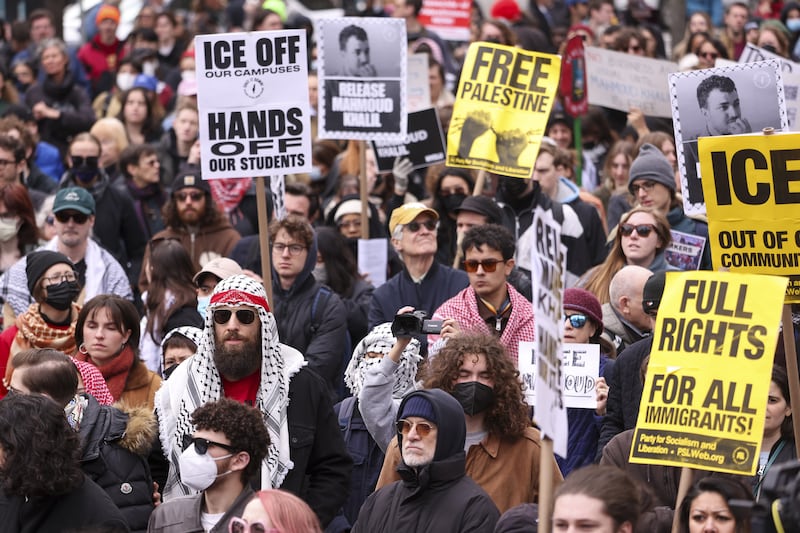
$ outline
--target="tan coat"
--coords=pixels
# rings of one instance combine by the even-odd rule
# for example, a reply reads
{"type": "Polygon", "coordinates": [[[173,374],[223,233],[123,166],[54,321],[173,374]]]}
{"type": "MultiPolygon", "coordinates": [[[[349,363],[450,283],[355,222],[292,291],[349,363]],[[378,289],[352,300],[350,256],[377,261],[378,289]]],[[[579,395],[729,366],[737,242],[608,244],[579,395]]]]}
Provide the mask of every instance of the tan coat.
{"type": "Polygon", "coordinates": [[[154,398],[156,391],[160,388],[162,380],[158,375],[148,369],[143,362],[139,361],[133,365],[130,371],[123,391],[119,401],[129,408],[140,407],[145,407],[152,411],[154,410],[154,398]]]}

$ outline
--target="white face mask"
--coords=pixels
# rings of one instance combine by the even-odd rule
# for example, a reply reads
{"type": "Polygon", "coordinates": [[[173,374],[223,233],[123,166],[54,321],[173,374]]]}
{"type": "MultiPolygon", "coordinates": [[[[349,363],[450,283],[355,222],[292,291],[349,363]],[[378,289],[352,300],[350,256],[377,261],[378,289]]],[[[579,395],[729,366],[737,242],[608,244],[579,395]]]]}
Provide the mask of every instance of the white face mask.
{"type": "Polygon", "coordinates": [[[149,61],[142,64],[143,75],[144,74],[151,76],[155,76],[158,63],[157,61],[149,61]]]}
{"type": "Polygon", "coordinates": [[[15,217],[7,219],[0,219],[0,242],[6,242],[10,240],[17,235],[19,230],[21,226],[21,222],[18,217],[15,217]]]}
{"type": "Polygon", "coordinates": [[[132,73],[122,72],[117,74],[116,80],[116,84],[118,88],[122,91],[126,91],[133,87],[136,75],[132,73]]]}
{"type": "Polygon", "coordinates": [[[202,491],[211,486],[217,477],[230,473],[230,470],[221,474],[217,474],[217,468],[216,461],[232,457],[233,454],[230,454],[214,458],[208,452],[201,455],[197,453],[194,443],[181,453],[179,460],[180,476],[182,483],[193,490],[202,491]]]}

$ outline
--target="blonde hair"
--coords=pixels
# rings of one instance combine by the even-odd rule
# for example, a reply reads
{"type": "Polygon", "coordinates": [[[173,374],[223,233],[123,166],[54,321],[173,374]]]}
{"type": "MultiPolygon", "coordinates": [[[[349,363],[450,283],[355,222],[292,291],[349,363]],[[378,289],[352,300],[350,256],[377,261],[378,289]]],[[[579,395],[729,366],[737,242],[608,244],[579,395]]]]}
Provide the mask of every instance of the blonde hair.
{"type": "Polygon", "coordinates": [[[112,137],[120,153],[129,146],[129,142],[125,128],[121,121],[116,118],[110,117],[106,117],[96,121],[90,130],[90,133],[97,138],[100,139],[107,137],[112,137]]]}

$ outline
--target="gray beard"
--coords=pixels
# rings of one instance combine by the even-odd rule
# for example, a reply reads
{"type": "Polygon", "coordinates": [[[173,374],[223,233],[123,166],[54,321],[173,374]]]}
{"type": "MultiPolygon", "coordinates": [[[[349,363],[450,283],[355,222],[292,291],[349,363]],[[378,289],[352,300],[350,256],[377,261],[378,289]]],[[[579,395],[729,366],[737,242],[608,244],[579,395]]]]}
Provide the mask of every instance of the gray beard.
{"type": "Polygon", "coordinates": [[[215,339],[215,343],[214,362],[220,374],[226,379],[230,381],[238,381],[252,374],[260,369],[262,354],[260,337],[253,340],[246,340],[241,346],[235,347],[226,346],[223,341],[215,339]]]}

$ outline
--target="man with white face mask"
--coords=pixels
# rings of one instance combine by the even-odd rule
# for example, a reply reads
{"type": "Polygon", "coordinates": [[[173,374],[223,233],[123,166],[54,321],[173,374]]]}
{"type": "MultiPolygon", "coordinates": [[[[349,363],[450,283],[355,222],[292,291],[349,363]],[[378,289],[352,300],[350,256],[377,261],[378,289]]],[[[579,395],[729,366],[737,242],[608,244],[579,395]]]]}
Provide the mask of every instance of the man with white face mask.
{"type": "Polygon", "coordinates": [[[227,531],[227,525],[231,517],[241,517],[243,510],[254,494],[249,482],[258,473],[261,462],[266,455],[269,443],[269,436],[258,410],[228,398],[222,398],[217,401],[206,404],[193,411],[192,420],[196,430],[190,435],[184,435],[184,448],[179,460],[181,481],[190,488],[201,492],[194,495],[177,498],[160,505],[150,517],[148,532],[169,533],[210,532],[214,533],[227,531]]]}

